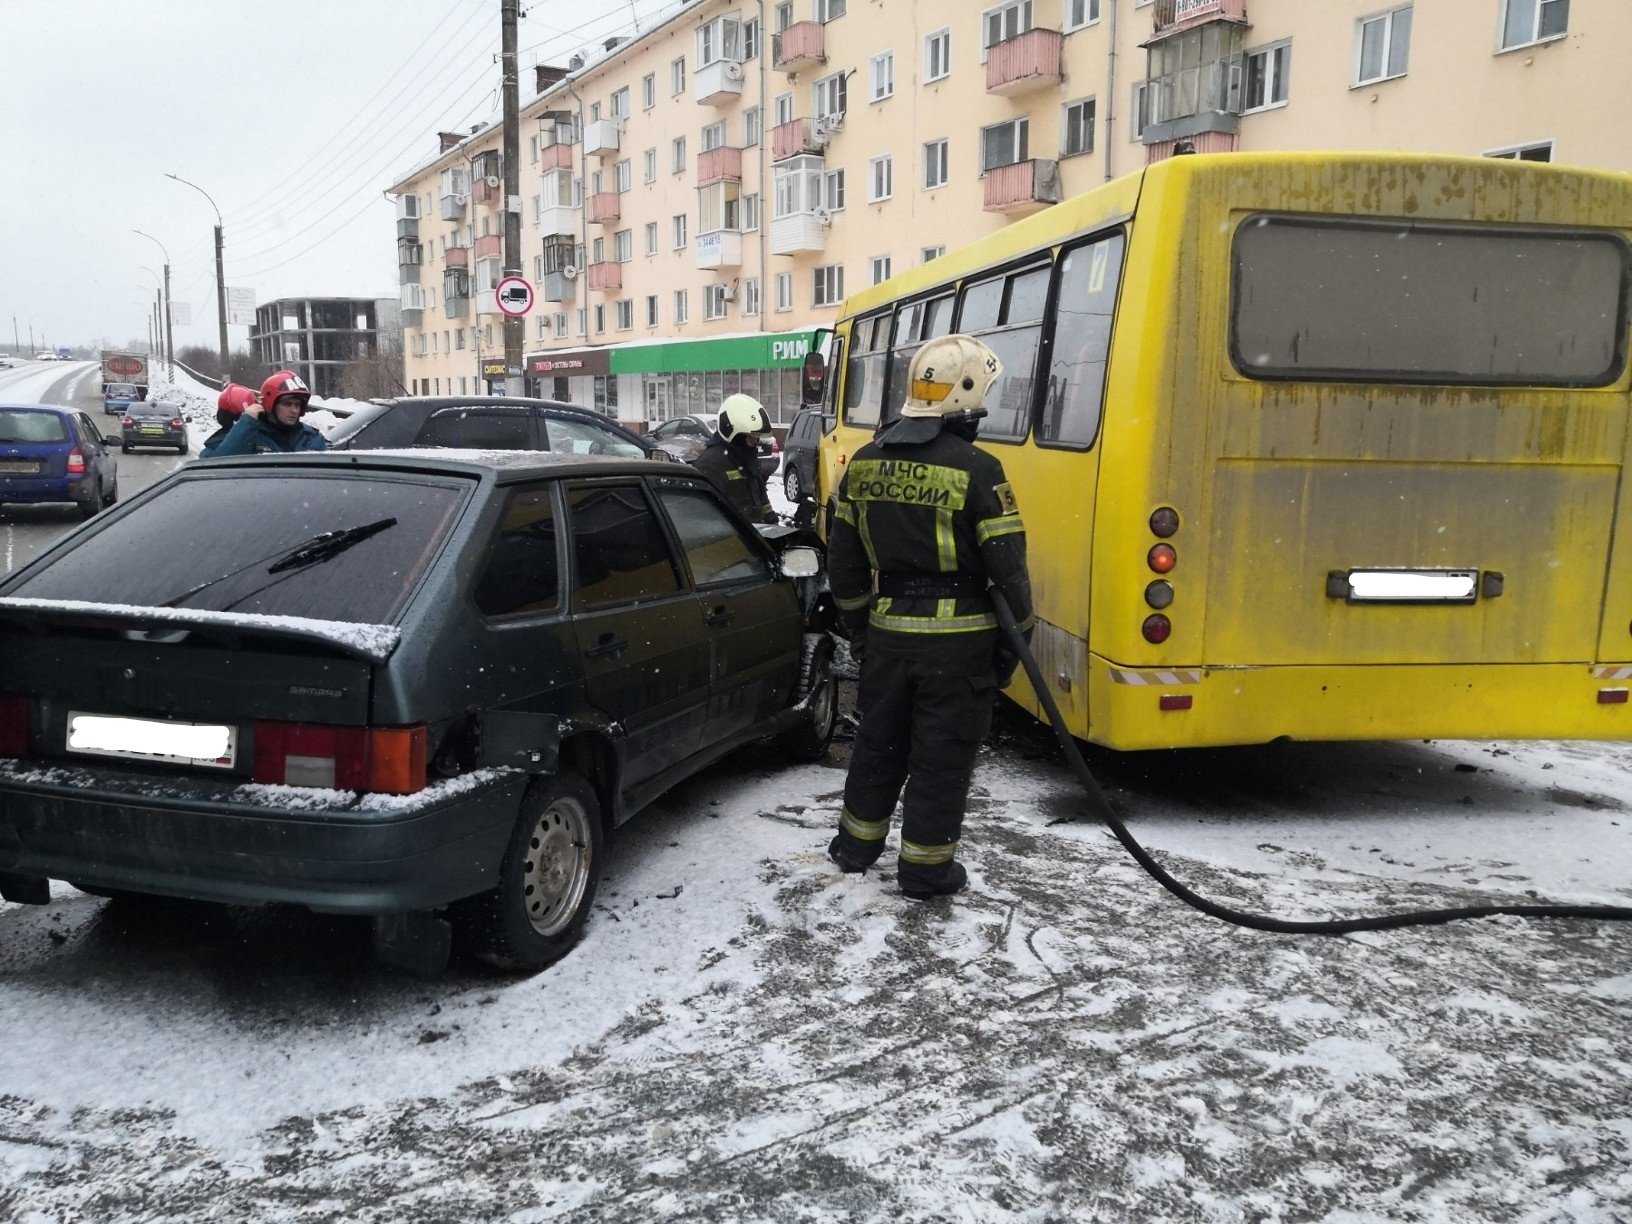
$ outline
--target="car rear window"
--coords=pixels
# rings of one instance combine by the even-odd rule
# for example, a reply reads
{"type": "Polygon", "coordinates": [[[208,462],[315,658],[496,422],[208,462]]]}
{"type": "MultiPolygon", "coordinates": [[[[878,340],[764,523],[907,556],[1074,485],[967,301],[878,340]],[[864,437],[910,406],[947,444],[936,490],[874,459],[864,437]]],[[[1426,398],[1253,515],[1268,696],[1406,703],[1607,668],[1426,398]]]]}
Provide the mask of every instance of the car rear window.
{"type": "Polygon", "coordinates": [[[54,413],[13,409],[0,410],[0,443],[59,443],[68,440],[63,418],[54,413]]]}
{"type": "Polygon", "coordinates": [[[110,384],[109,393],[116,397],[130,397],[135,395],[135,388],[133,384],[123,383],[110,384]]]}
{"type": "Polygon", "coordinates": [[[289,472],[184,478],[159,492],[151,501],[114,520],[5,593],[24,597],[245,612],[371,624],[392,624],[425,572],[472,486],[466,480],[289,472]],[[325,534],[355,528],[372,528],[361,540],[321,558],[290,562],[292,551],[325,534]]]}

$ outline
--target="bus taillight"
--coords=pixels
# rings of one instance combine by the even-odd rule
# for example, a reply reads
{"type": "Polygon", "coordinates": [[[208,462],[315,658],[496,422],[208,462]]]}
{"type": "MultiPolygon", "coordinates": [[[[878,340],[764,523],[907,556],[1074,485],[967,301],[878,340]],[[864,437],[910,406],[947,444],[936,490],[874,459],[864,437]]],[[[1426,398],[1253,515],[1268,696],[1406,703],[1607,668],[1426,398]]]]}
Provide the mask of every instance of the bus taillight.
{"type": "Polygon", "coordinates": [[[1171,572],[1176,564],[1176,550],[1170,545],[1164,543],[1153,546],[1147,555],[1147,559],[1150,569],[1159,574],[1165,574],[1171,572]]]}
{"type": "Polygon", "coordinates": [[[1160,610],[1168,608],[1172,604],[1174,596],[1174,590],[1171,584],[1165,580],[1159,579],[1148,584],[1145,590],[1145,599],[1148,605],[1154,609],[1160,610]]]}
{"type": "Polygon", "coordinates": [[[1163,506],[1155,510],[1150,517],[1149,524],[1151,532],[1160,539],[1167,539],[1175,535],[1179,527],[1179,517],[1177,511],[1170,507],[1163,506]]]}
{"type": "Polygon", "coordinates": [[[1146,617],[1142,626],[1142,634],[1147,641],[1153,644],[1161,644],[1167,640],[1171,632],[1171,624],[1167,616],[1157,613],[1146,617]]]}

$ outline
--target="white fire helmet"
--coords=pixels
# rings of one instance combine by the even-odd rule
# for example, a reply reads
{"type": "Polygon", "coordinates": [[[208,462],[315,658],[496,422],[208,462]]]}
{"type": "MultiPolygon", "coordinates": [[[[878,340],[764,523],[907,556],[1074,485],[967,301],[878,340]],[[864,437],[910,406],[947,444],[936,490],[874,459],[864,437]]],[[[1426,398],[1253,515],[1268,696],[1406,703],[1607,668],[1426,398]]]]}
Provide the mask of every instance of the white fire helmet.
{"type": "Polygon", "coordinates": [[[763,406],[756,398],[738,392],[726,398],[721,405],[718,416],[718,431],[726,442],[733,442],[739,435],[769,432],[771,427],[763,406]]]}
{"type": "Polygon", "coordinates": [[[989,390],[1002,374],[1002,365],[994,352],[978,339],[961,333],[930,339],[915,354],[909,368],[907,397],[901,411],[904,417],[936,418],[980,410],[989,390]]]}

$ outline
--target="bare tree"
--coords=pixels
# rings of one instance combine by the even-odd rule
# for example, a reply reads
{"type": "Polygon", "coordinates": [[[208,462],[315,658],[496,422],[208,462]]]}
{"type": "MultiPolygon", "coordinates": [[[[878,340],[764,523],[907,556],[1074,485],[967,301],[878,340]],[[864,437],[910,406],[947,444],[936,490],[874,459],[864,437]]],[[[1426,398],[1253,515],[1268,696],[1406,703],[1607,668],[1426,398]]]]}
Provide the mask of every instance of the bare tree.
{"type": "Polygon", "coordinates": [[[404,381],[404,351],[400,332],[382,337],[377,351],[353,360],[343,367],[340,376],[340,395],[345,398],[361,400],[393,397],[408,393],[404,381]]]}

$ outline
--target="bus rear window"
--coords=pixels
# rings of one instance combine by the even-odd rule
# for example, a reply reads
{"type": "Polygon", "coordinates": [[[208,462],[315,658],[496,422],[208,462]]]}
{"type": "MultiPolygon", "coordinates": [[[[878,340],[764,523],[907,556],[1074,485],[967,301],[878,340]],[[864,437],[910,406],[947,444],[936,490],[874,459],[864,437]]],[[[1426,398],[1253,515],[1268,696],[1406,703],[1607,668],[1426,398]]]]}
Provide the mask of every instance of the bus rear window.
{"type": "Polygon", "coordinates": [[[1233,254],[1231,356],[1240,372],[1254,378],[1485,385],[1604,386],[1619,379],[1626,360],[1627,292],[1632,263],[1626,241],[1607,233],[1254,215],[1236,231],[1233,254]]]}

